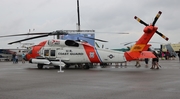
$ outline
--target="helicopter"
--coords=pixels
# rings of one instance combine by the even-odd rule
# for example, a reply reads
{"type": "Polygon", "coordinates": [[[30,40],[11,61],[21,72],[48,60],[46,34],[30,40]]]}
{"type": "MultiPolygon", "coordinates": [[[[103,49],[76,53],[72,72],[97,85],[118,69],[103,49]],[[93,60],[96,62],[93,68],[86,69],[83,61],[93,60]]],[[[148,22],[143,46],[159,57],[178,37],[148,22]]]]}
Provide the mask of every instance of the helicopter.
{"type": "MultiPolygon", "coordinates": [[[[57,66],[61,65],[66,67],[67,68],[68,68],[72,65],[77,64],[78,66],[82,66],[83,68],[88,69],[92,67],[92,63],[117,63],[129,61],[136,60],[140,58],[153,58],[155,57],[153,53],[151,51],[147,51],[151,44],[147,44],[155,33],[156,33],[166,40],[167,41],[170,39],[168,38],[158,31],[157,32],[158,27],[155,26],[155,24],[162,12],[160,10],[157,15],[156,15],[152,24],[148,24],[146,23],[136,16],[134,18],[139,22],[144,25],[145,25],[144,32],[144,33],[136,43],[132,46],[130,50],[125,52],[112,50],[108,49],[97,48],[91,45],[87,42],[74,40],[63,40],[59,39],[47,40],[40,42],[38,45],[32,46],[31,51],[25,55],[25,59],[29,61],[29,63],[36,64],[37,64],[38,69],[43,69],[43,66],[46,65],[53,66],[57,66]]],[[[20,40],[8,43],[9,44],[19,43],[20,42],[38,38],[45,37],[53,35],[66,35],[69,33],[62,31],[53,31],[55,32],[41,33],[21,34],[14,35],[0,36],[1,37],[21,36],[26,35],[39,35],[33,37],[27,38],[20,40]]],[[[98,39],[94,39],[104,42],[108,42],[107,41],[98,39]]],[[[92,39],[94,38],[89,38],[92,39]]]]}

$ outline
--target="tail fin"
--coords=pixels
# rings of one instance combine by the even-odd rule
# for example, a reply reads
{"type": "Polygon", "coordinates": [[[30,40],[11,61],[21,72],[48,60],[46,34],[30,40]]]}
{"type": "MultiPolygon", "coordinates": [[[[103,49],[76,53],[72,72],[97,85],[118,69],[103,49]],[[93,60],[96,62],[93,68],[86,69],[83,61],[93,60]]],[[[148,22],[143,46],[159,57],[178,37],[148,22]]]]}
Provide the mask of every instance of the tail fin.
{"type": "MultiPolygon", "coordinates": [[[[146,26],[144,29],[144,33],[141,37],[135,44],[135,45],[132,46],[130,50],[131,51],[125,52],[125,56],[127,61],[134,60],[135,60],[139,59],[140,55],[141,55],[142,51],[147,51],[148,49],[151,45],[149,44],[148,43],[154,34],[157,30],[157,27],[153,27],[151,24],[150,26],[146,26]]],[[[148,57],[146,58],[151,58],[149,57],[148,57]]]]}
{"type": "MultiPolygon", "coordinates": [[[[135,16],[134,18],[139,22],[142,24],[144,24],[146,26],[143,31],[144,31],[144,33],[141,37],[136,43],[130,50],[130,51],[124,53],[124,57],[125,56],[127,61],[136,60],[140,58],[153,58],[154,56],[152,52],[147,51],[148,49],[151,45],[149,44],[148,43],[154,34],[155,33],[157,33],[159,35],[159,32],[157,30],[158,28],[154,26],[155,24],[162,12],[160,10],[154,19],[153,24],[148,25],[148,24],[143,21],[139,18],[135,16]]],[[[163,34],[159,36],[161,36],[162,37],[166,40],[168,40],[167,36],[166,38],[163,34]]]]}

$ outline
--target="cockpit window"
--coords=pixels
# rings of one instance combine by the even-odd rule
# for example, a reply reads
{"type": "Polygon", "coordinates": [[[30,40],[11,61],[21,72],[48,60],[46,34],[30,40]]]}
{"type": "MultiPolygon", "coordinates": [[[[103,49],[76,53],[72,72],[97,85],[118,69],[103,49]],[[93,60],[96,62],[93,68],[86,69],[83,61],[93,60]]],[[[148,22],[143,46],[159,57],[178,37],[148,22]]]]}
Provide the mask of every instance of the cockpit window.
{"type": "Polygon", "coordinates": [[[28,54],[32,54],[32,50],[31,49],[28,53],[28,54]]]}
{"type": "Polygon", "coordinates": [[[49,50],[44,50],[44,56],[49,56],[49,50]]]}

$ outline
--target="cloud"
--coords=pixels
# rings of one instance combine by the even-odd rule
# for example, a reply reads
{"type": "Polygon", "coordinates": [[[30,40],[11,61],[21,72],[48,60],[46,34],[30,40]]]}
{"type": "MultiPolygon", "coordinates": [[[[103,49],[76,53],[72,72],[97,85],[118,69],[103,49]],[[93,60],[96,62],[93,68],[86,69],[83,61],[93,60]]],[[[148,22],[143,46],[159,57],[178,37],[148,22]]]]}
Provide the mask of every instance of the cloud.
{"type": "MultiPolygon", "coordinates": [[[[105,46],[111,48],[117,48],[124,47],[119,44],[122,42],[129,42],[138,40],[141,35],[143,34],[143,30],[145,26],[141,24],[134,20],[134,16],[137,16],[147,23],[151,23],[158,11],[162,11],[162,14],[158,21],[157,20],[156,26],[158,26],[158,31],[164,33],[164,35],[168,36],[170,40],[167,42],[159,36],[155,34],[151,41],[155,41],[164,43],[175,42],[179,42],[179,38],[180,34],[178,32],[180,31],[179,27],[180,23],[179,17],[180,13],[178,10],[180,7],[179,5],[180,1],[178,0],[170,0],[172,1],[166,0],[129,0],[123,1],[125,0],[79,0],[80,4],[80,11],[81,29],[92,29],[98,32],[110,32],[108,33],[96,33],[96,38],[104,39],[110,41],[107,43],[105,43],[105,46]],[[126,32],[131,34],[126,35],[122,35],[113,34],[111,35],[112,32],[126,32]]],[[[0,0],[1,5],[0,8],[1,16],[0,23],[1,21],[0,28],[0,35],[14,34],[23,33],[27,33],[29,29],[35,29],[34,33],[35,32],[49,32],[59,30],[71,30],[76,29],[77,17],[76,0],[40,0],[36,1],[24,0],[17,0],[13,1],[5,0],[0,0]]],[[[0,44],[3,48],[15,47],[19,44],[13,45],[7,45],[7,43],[13,41],[18,40],[26,37],[13,37],[11,38],[0,38],[1,43],[0,44]]],[[[38,43],[42,40],[47,39],[52,39],[52,37],[49,37],[36,40],[32,40],[32,42],[38,43]]],[[[160,46],[156,44],[155,46],[160,46]]]]}

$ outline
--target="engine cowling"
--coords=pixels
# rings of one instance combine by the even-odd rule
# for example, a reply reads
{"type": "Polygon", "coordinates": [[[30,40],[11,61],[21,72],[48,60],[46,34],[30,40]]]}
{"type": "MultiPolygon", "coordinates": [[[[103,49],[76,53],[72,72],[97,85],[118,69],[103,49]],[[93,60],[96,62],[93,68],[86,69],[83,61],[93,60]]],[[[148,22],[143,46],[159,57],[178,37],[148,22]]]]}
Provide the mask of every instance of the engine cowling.
{"type": "Polygon", "coordinates": [[[48,40],[48,45],[51,46],[63,46],[61,47],[66,46],[65,41],[63,40],[48,40]]]}

